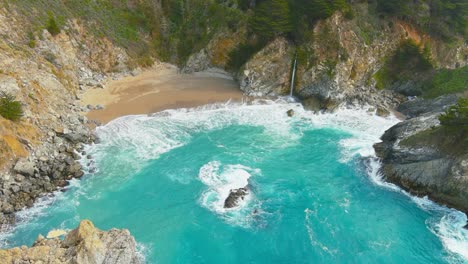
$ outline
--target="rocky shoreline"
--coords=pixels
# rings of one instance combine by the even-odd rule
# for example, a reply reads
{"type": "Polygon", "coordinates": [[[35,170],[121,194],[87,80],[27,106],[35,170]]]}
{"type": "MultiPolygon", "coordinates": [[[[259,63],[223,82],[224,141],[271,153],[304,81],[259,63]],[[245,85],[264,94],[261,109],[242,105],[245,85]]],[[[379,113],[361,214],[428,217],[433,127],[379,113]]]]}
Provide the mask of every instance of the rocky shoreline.
{"type": "Polygon", "coordinates": [[[426,196],[437,202],[464,212],[468,212],[468,152],[465,141],[468,133],[461,128],[455,130],[442,126],[438,118],[447,108],[457,102],[457,98],[454,94],[430,100],[419,99],[406,102],[400,105],[397,109],[408,118],[389,129],[381,136],[382,142],[374,145],[377,155],[382,161],[381,171],[387,181],[394,183],[413,194],[419,196],[426,196]]]}
{"type": "Polygon", "coordinates": [[[64,236],[63,240],[58,237],[44,238],[41,234],[30,248],[25,246],[4,250],[0,249],[0,263],[6,264],[21,263],[91,263],[114,264],[138,264],[142,262],[136,251],[136,242],[127,229],[112,229],[108,231],[102,231],[94,227],[93,223],[88,220],[82,220],[78,227],[64,236]]]}

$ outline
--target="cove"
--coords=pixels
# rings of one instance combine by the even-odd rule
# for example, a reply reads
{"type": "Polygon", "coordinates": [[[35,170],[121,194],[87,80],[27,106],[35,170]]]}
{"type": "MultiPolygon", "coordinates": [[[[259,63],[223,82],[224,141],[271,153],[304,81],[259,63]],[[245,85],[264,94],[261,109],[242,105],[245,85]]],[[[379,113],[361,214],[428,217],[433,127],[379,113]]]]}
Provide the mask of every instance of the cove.
{"type": "Polygon", "coordinates": [[[83,157],[82,161],[89,171],[82,181],[73,181],[68,191],[42,200],[38,205],[19,214],[21,222],[8,233],[2,234],[2,242],[9,247],[32,243],[39,233],[45,234],[53,228],[71,229],[82,219],[91,219],[99,228],[108,229],[113,227],[129,229],[139,243],[141,252],[148,263],[434,263],[467,263],[468,234],[461,227],[466,219],[464,214],[437,205],[425,199],[411,197],[394,186],[382,182],[377,172],[378,163],[373,157],[373,145],[385,130],[397,122],[395,118],[378,117],[364,109],[341,109],[332,114],[314,114],[305,110],[298,104],[279,101],[260,101],[248,104],[221,104],[192,109],[168,110],[148,116],[125,116],[97,129],[101,142],[86,149],[93,159],[83,157]],[[230,189],[244,187],[246,183],[251,189],[250,195],[235,209],[224,209],[222,205],[230,189]],[[288,109],[293,109],[296,114],[291,118],[286,115],[288,109]]]}

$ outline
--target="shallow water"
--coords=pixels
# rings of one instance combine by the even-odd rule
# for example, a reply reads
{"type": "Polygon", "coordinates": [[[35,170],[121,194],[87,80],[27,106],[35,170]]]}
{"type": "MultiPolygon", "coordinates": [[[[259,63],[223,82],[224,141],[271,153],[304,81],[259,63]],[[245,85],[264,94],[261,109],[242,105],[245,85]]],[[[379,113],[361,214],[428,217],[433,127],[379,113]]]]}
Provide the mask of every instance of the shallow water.
{"type": "Polygon", "coordinates": [[[363,110],[343,109],[334,114],[315,115],[292,103],[268,101],[246,105],[220,105],[188,110],[170,110],[151,116],[129,116],[118,119],[97,130],[103,143],[88,147],[88,151],[94,158],[93,162],[83,158],[83,164],[99,169],[93,176],[88,175],[81,181],[73,181],[69,191],[44,200],[35,207],[18,214],[23,222],[2,237],[5,247],[32,243],[39,233],[45,234],[53,228],[74,228],[81,219],[90,219],[100,228],[128,228],[138,241],[141,253],[149,263],[441,263],[466,263],[468,256],[468,233],[461,228],[467,218],[462,213],[438,206],[426,199],[412,198],[392,185],[383,183],[377,174],[378,164],[375,159],[362,159],[373,155],[372,145],[385,130],[397,122],[394,118],[383,119],[363,110]],[[250,185],[251,193],[236,209],[227,210],[222,207],[230,189],[242,187],[250,185]],[[294,109],[296,115],[290,119],[286,114],[287,109],[294,109]]]}

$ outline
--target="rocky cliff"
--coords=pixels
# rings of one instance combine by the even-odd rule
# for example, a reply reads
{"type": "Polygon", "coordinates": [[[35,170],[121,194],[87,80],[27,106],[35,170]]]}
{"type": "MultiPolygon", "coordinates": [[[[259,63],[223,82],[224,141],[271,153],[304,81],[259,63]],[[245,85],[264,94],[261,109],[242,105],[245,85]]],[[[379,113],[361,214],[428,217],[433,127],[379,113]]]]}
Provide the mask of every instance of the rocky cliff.
{"type": "Polygon", "coordinates": [[[66,185],[69,179],[82,176],[81,166],[76,160],[81,156],[83,144],[94,141],[90,128],[97,125],[82,115],[88,109],[80,104],[80,94],[87,89],[99,89],[110,78],[118,78],[131,72],[128,66],[129,58],[125,50],[116,46],[104,36],[100,38],[88,33],[81,21],[70,19],[58,35],[52,36],[47,30],[42,29],[29,33],[24,29],[32,27],[28,19],[18,14],[9,12],[5,9],[0,8],[0,34],[5,37],[0,38],[0,91],[12,95],[21,103],[24,113],[19,123],[0,117],[0,225],[13,223],[15,219],[14,212],[32,205],[36,198],[66,185]]]}
{"type": "Polygon", "coordinates": [[[424,100],[420,99],[404,103],[397,109],[409,118],[387,130],[381,138],[383,142],[374,146],[377,154],[382,160],[383,165],[381,170],[386,180],[395,183],[411,193],[421,196],[428,195],[431,199],[468,213],[468,146],[466,140],[468,136],[468,132],[464,129],[447,127],[440,124],[438,117],[445,111],[447,107],[456,103],[457,97],[453,95],[430,100],[424,100]]]}
{"type": "Polygon", "coordinates": [[[4,250],[0,250],[0,263],[7,264],[45,263],[90,264],[137,264],[141,262],[136,253],[136,242],[127,229],[112,229],[108,231],[102,231],[98,229],[88,220],[83,220],[76,229],[69,232],[63,240],[57,238],[47,239],[40,235],[33,245],[29,248],[25,246],[4,250]]]}
{"type": "Polygon", "coordinates": [[[449,44],[419,31],[407,23],[394,19],[388,19],[382,20],[369,13],[366,4],[353,6],[359,15],[352,19],[348,19],[338,12],[328,19],[320,21],[313,27],[310,40],[298,46],[281,38],[270,43],[263,49],[252,57],[240,70],[237,76],[242,89],[248,94],[260,96],[271,95],[284,95],[289,92],[292,61],[296,53],[298,60],[298,73],[294,94],[303,99],[312,100],[311,109],[326,109],[332,100],[332,105],[344,102],[355,105],[369,104],[389,110],[394,108],[404,101],[404,97],[390,90],[381,90],[376,87],[377,79],[376,73],[382,68],[388,58],[392,56],[403,41],[410,40],[429,51],[432,63],[438,68],[453,68],[468,65],[468,44],[462,40],[449,44]]]}

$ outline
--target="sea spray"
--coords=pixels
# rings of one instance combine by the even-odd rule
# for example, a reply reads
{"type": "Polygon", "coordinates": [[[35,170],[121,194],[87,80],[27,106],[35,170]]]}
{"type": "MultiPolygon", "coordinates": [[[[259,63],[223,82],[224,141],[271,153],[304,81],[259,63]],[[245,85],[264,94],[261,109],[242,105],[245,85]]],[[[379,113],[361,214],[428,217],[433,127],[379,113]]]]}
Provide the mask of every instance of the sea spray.
{"type": "Polygon", "coordinates": [[[186,262],[225,263],[249,262],[276,263],[286,260],[297,262],[307,260],[325,263],[373,262],[458,263],[465,261],[466,231],[461,229],[461,222],[466,220],[463,214],[431,203],[432,208],[417,203],[419,198],[407,198],[399,188],[383,182],[378,172],[380,163],[374,158],[369,161],[369,177],[365,176],[357,167],[362,157],[374,157],[373,144],[378,142],[381,134],[399,120],[393,117],[386,118],[378,117],[367,108],[352,109],[340,108],[334,113],[314,114],[304,110],[300,104],[278,101],[259,100],[254,102],[219,104],[191,109],[167,110],[150,116],[130,116],[117,119],[96,130],[102,143],[89,146],[86,151],[93,156],[98,171],[94,175],[87,174],[79,185],[62,194],[66,198],[57,200],[20,226],[15,227],[5,240],[12,246],[32,243],[36,236],[53,228],[71,228],[82,218],[90,218],[101,228],[126,227],[145,248],[148,263],[182,263],[186,262]],[[220,204],[229,189],[246,184],[254,186],[250,197],[235,210],[224,210],[220,204]],[[291,108],[296,114],[289,118],[286,113],[291,108]],[[206,177],[205,172],[211,172],[212,176],[206,177]],[[203,199],[207,195],[214,199],[203,199]]]}

